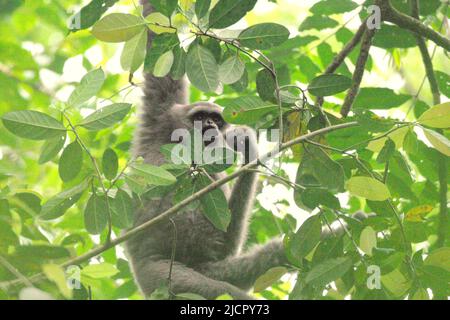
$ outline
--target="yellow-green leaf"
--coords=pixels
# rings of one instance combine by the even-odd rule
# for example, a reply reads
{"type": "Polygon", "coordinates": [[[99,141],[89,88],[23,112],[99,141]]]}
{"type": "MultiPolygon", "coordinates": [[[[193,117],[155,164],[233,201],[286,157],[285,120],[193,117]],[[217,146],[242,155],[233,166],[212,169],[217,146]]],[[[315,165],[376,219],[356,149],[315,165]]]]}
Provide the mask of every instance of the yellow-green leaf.
{"type": "Polygon", "coordinates": [[[361,250],[365,253],[370,256],[372,256],[372,251],[377,245],[377,239],[375,230],[371,227],[369,226],[364,229],[361,233],[360,238],[360,244],[359,246],[361,250]]]}
{"type": "Polygon", "coordinates": [[[121,65],[123,69],[130,72],[130,73],[134,73],[143,63],[145,58],[146,51],[148,38],[146,29],[144,29],[131,39],[126,42],[121,56],[121,65]]]}
{"type": "Polygon", "coordinates": [[[117,274],[119,271],[114,265],[107,263],[103,263],[101,264],[97,264],[89,265],[84,268],[83,268],[81,272],[82,276],[85,276],[96,279],[107,278],[111,277],[117,274]]]}
{"type": "Polygon", "coordinates": [[[112,43],[128,41],[129,40],[146,28],[146,22],[140,17],[134,15],[121,13],[113,13],[106,16],[99,21],[95,24],[92,30],[92,34],[98,39],[105,42],[114,42],[112,43]]]}
{"type": "Polygon", "coordinates": [[[412,208],[408,211],[405,216],[405,220],[412,222],[420,222],[424,220],[424,216],[430,212],[434,209],[434,207],[430,205],[423,205],[412,208]]]}
{"type": "Polygon", "coordinates": [[[54,264],[47,264],[42,267],[44,273],[47,277],[50,280],[55,283],[60,291],[63,295],[65,297],[69,299],[72,298],[72,290],[68,287],[66,278],[64,270],[59,266],[54,264]]]}
{"type": "Polygon", "coordinates": [[[288,270],[284,267],[275,267],[270,269],[264,274],[257,279],[254,285],[254,292],[260,292],[269,287],[279,280],[280,280],[282,276],[288,272],[288,270]]]}
{"type": "Polygon", "coordinates": [[[434,131],[426,129],[424,129],[424,133],[429,142],[431,143],[434,148],[443,154],[447,156],[450,156],[450,141],[444,136],[434,131]]]}
{"type": "Polygon", "coordinates": [[[435,106],[426,111],[419,117],[418,121],[420,124],[435,128],[441,128],[445,129],[450,127],[450,102],[446,102],[435,106]]]}
{"type": "Polygon", "coordinates": [[[387,200],[390,196],[389,190],[386,185],[379,181],[373,178],[369,177],[360,176],[358,177],[353,177],[346,182],[346,188],[352,195],[362,197],[374,201],[382,201],[387,200]]]}

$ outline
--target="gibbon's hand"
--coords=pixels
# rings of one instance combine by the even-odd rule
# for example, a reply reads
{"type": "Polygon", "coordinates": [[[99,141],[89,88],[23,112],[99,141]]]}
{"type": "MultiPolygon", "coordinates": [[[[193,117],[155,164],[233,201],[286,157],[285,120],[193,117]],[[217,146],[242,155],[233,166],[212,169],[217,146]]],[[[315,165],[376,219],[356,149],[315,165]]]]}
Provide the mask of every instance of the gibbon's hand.
{"type": "Polygon", "coordinates": [[[233,126],[225,132],[226,141],[229,146],[236,152],[243,154],[245,159],[245,163],[248,163],[254,160],[258,157],[258,148],[257,137],[255,132],[252,128],[244,126],[233,126]]]}

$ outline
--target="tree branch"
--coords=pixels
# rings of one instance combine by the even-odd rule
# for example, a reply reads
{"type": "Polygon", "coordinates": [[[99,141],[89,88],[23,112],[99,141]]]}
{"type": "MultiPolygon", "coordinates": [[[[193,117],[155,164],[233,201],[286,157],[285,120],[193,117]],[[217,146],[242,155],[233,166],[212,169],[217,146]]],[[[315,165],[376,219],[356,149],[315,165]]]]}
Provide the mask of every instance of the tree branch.
{"type": "Polygon", "coordinates": [[[376,32],[373,28],[373,30],[366,29],[362,42],[360,52],[353,76],[352,85],[348,92],[341,109],[341,114],[343,117],[347,117],[352,107],[354,101],[359,91],[361,83],[364,73],[366,64],[369,56],[369,52],[372,44],[372,40],[376,32]]]}
{"type": "MultiPolygon", "coordinates": [[[[69,260],[61,265],[61,267],[66,267],[80,264],[128,240],[140,233],[167,221],[176,215],[178,211],[210,192],[235,179],[250,169],[252,169],[272,158],[275,154],[271,151],[247,164],[231,174],[223,178],[212,183],[208,186],[189,197],[152,219],[140,225],[129,230],[122,235],[82,255],[69,260]]],[[[314,137],[338,130],[358,126],[358,122],[349,122],[320,129],[297,138],[282,144],[277,151],[276,154],[292,146],[303,142],[314,137]]],[[[0,283],[0,287],[6,287],[22,283],[21,279],[17,279],[12,281],[0,283]]],[[[35,282],[40,280],[45,276],[41,273],[28,277],[28,281],[35,282]]]]}
{"type": "MultiPolygon", "coordinates": [[[[344,47],[339,54],[336,55],[333,60],[330,64],[325,70],[324,74],[331,74],[335,72],[339,66],[343,63],[345,59],[353,50],[360,42],[367,28],[367,20],[366,18],[358,29],[354,36],[344,47]]],[[[315,102],[315,107],[321,110],[324,101],[324,97],[317,97],[316,104],[315,102]]]]}
{"type": "Polygon", "coordinates": [[[380,7],[383,20],[393,23],[400,27],[411,31],[418,34],[423,37],[427,38],[446,50],[446,51],[450,51],[450,40],[432,29],[426,26],[419,20],[410,16],[404,14],[400,12],[391,6],[389,0],[377,0],[376,4],[380,7]]]}

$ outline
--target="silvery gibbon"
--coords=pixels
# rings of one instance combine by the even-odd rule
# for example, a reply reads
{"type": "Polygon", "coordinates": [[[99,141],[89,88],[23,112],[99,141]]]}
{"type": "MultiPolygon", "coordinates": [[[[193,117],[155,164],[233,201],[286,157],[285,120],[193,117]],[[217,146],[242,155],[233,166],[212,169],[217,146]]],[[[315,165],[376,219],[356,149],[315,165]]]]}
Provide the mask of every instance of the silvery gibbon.
{"type": "MultiPolygon", "coordinates": [[[[194,293],[208,299],[214,299],[223,294],[228,294],[237,299],[254,299],[247,293],[258,278],[271,268],[288,264],[282,238],[276,238],[263,245],[256,246],[247,251],[242,250],[246,240],[249,221],[255,197],[258,177],[255,172],[246,172],[236,180],[231,190],[227,185],[222,188],[226,196],[231,214],[231,221],[226,232],[217,229],[205,216],[200,209],[187,209],[172,220],[177,229],[176,254],[172,267],[171,278],[171,289],[173,294],[194,293]]],[[[254,132],[246,127],[238,127],[227,124],[222,117],[222,108],[215,104],[207,102],[188,103],[187,85],[185,79],[175,80],[168,76],[160,78],[146,73],[143,105],[141,109],[141,117],[134,144],[134,156],[143,158],[148,164],[163,165],[165,157],[160,152],[161,146],[171,143],[171,133],[178,128],[192,129],[194,121],[200,121],[205,129],[214,129],[219,136],[225,137],[231,132],[235,135],[245,135],[246,150],[255,156],[257,144],[254,132]]],[[[143,294],[148,297],[168,279],[169,274],[174,236],[172,223],[168,221],[141,233],[127,242],[127,252],[136,281],[143,294]]],[[[149,201],[136,213],[134,226],[140,225],[173,206],[170,193],[162,198],[149,201]]],[[[147,0],[143,2],[145,15],[151,14],[152,9],[147,0]]],[[[149,46],[154,35],[149,31],[149,46]]],[[[212,179],[219,179],[222,174],[216,174],[212,179]]],[[[246,161],[253,160],[249,157],[244,157],[246,161]]]]}

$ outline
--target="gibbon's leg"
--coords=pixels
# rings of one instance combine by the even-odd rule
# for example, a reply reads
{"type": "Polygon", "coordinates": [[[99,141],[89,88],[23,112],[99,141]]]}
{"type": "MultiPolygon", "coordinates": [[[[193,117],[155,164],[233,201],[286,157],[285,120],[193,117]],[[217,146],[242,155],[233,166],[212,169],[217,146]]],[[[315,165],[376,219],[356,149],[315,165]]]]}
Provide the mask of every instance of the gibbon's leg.
{"type": "Polygon", "coordinates": [[[239,288],[246,290],[250,289],[254,284],[257,279],[271,268],[284,265],[288,262],[284,252],[282,239],[274,239],[264,245],[255,247],[241,255],[229,257],[221,261],[203,264],[199,267],[199,271],[203,274],[214,279],[227,282],[239,288]]]}
{"type": "MultiPolygon", "coordinates": [[[[233,298],[241,300],[249,300],[253,299],[250,295],[236,287],[223,281],[215,280],[201,274],[194,270],[174,261],[172,270],[171,283],[171,289],[174,294],[187,293],[195,293],[207,299],[214,299],[223,294],[230,294],[233,298]]],[[[149,297],[153,291],[166,282],[168,278],[170,267],[170,260],[161,260],[157,261],[147,261],[135,267],[135,274],[141,289],[145,296],[149,297]]]]}

